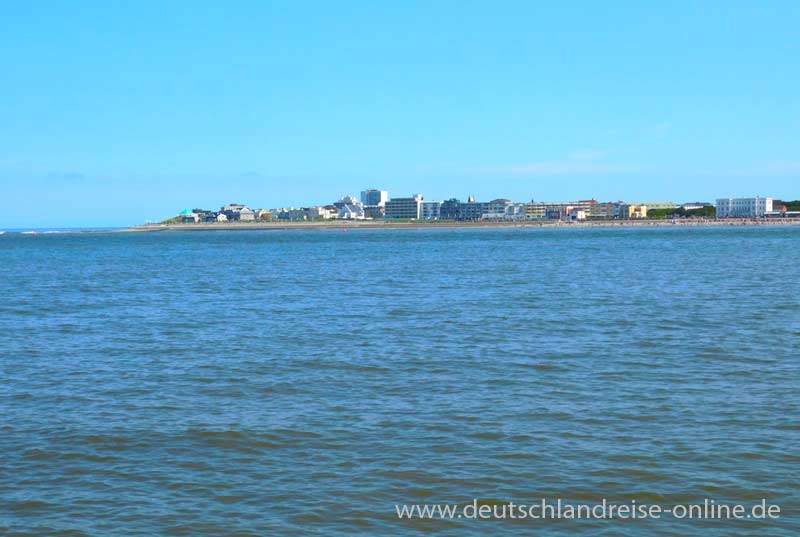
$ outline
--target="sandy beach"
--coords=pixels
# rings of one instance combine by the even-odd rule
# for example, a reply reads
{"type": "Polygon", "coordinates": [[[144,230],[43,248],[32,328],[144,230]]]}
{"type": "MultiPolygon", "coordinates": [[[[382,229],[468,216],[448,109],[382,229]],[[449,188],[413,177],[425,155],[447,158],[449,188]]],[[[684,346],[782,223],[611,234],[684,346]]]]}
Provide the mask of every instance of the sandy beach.
{"type": "Polygon", "coordinates": [[[567,222],[553,221],[492,222],[486,221],[473,222],[457,221],[412,221],[394,222],[386,220],[339,220],[304,222],[240,222],[180,224],[150,224],[126,228],[123,232],[194,231],[296,230],[333,230],[392,229],[442,229],[459,228],[470,229],[493,228],[583,228],[610,227],[614,228],[631,227],[675,227],[742,226],[775,226],[800,225],[800,219],[684,219],[680,220],[630,220],[567,222]]]}

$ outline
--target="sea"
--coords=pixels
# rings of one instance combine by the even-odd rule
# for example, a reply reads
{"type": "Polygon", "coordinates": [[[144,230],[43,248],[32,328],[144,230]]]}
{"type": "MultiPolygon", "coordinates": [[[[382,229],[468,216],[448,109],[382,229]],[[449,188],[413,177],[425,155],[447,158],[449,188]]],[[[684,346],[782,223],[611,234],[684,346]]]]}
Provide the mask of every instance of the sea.
{"type": "Polygon", "coordinates": [[[800,535],[800,227],[731,227],[277,231],[4,233],[0,238],[0,535],[438,535],[637,536],[641,535],[790,536],[800,535]],[[779,518],[598,518],[468,517],[462,506],[536,505],[543,501],[565,505],[642,504],[671,508],[705,503],[779,506],[779,518]],[[457,505],[461,517],[401,517],[397,512],[414,506],[457,505]]]}

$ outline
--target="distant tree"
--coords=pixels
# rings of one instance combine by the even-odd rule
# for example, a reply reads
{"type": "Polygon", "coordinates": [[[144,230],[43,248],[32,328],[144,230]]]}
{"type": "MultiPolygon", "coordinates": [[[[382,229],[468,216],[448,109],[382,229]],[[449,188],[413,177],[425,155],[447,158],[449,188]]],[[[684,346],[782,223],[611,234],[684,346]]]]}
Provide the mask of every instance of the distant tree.
{"type": "Polygon", "coordinates": [[[716,210],[714,206],[707,206],[700,208],[687,210],[682,207],[657,209],[648,210],[647,216],[651,219],[684,218],[687,217],[699,217],[712,218],[716,216],[716,210]]]}
{"type": "Polygon", "coordinates": [[[715,206],[705,206],[698,209],[693,209],[685,211],[686,216],[692,216],[712,218],[716,216],[716,210],[715,206]]]}

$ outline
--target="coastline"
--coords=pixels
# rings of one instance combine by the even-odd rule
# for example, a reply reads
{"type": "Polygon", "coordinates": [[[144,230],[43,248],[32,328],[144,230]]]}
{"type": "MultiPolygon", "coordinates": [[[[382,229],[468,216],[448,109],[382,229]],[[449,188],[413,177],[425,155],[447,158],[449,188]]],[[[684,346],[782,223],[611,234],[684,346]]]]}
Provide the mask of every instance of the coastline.
{"type": "Polygon", "coordinates": [[[246,222],[204,223],[148,224],[117,230],[119,232],[211,231],[225,231],[272,230],[276,231],[295,230],[325,230],[336,231],[340,230],[411,229],[457,229],[516,228],[550,229],[591,228],[694,227],[784,226],[800,225],[800,219],[777,219],[773,220],[757,219],[688,219],[686,220],[642,220],[574,222],[548,221],[495,222],[485,221],[470,222],[462,221],[415,221],[395,222],[384,220],[335,220],[308,222],[301,221],[284,223],[280,222],[246,222]]]}

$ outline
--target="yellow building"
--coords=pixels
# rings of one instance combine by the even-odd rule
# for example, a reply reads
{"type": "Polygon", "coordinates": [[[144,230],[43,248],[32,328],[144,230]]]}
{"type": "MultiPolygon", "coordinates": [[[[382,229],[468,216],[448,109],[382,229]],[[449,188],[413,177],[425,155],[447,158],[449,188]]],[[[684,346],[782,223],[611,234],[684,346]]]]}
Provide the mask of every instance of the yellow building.
{"type": "Polygon", "coordinates": [[[647,209],[648,209],[646,205],[623,205],[620,209],[620,217],[624,219],[643,219],[647,218],[647,209]]]}

